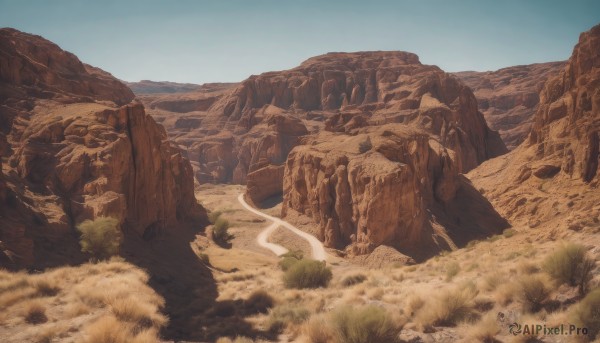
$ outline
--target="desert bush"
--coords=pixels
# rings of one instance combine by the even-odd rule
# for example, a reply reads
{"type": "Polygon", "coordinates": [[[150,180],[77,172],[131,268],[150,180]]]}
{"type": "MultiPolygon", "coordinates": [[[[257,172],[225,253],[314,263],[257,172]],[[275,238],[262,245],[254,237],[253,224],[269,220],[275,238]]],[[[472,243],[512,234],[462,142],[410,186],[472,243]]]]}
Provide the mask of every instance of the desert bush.
{"type": "Polygon", "coordinates": [[[475,342],[497,342],[495,336],[499,334],[501,330],[497,320],[496,315],[492,314],[488,314],[479,321],[472,326],[468,328],[466,334],[467,338],[475,342]]]}
{"type": "Polygon", "coordinates": [[[581,245],[572,243],[567,243],[560,248],[554,253],[546,258],[544,262],[544,270],[557,281],[562,284],[566,283],[572,287],[578,286],[579,291],[582,295],[587,292],[589,283],[593,277],[592,272],[596,263],[588,257],[585,247],[581,245]]]}
{"type": "Polygon", "coordinates": [[[287,271],[290,267],[300,260],[303,259],[303,255],[302,251],[298,250],[296,251],[290,251],[282,255],[280,255],[281,261],[280,259],[279,264],[280,268],[284,271],[287,271]]]}
{"type": "Polygon", "coordinates": [[[499,285],[503,283],[504,279],[502,275],[497,272],[493,272],[491,273],[486,275],[483,279],[483,286],[485,290],[490,291],[494,291],[498,286],[499,285]]]}
{"type": "Polygon", "coordinates": [[[584,327],[588,329],[588,334],[590,341],[599,336],[600,330],[600,289],[595,289],[585,296],[579,304],[574,308],[570,314],[571,320],[580,327],[584,327]]]}
{"type": "Polygon", "coordinates": [[[208,213],[208,217],[209,221],[211,224],[215,224],[217,220],[222,215],[222,211],[216,210],[217,211],[212,211],[208,213]]]}
{"type": "Polygon", "coordinates": [[[372,305],[355,308],[349,306],[345,306],[337,309],[332,314],[330,322],[335,336],[338,342],[351,343],[391,342],[397,342],[399,333],[401,328],[384,309],[372,305]]]}
{"type": "Polygon", "coordinates": [[[460,265],[455,261],[451,262],[446,265],[446,281],[448,282],[450,281],[459,273],[460,269],[460,265]]]}
{"type": "Polygon", "coordinates": [[[547,301],[551,291],[546,282],[540,275],[525,275],[520,278],[519,283],[520,297],[526,311],[537,312],[542,308],[543,304],[547,301]]]}
{"type": "Polygon", "coordinates": [[[285,273],[283,279],[284,283],[287,288],[298,288],[296,289],[327,287],[332,277],[332,273],[330,268],[326,267],[325,263],[323,262],[313,260],[303,259],[292,265],[285,273]]]}
{"type": "Polygon", "coordinates": [[[226,219],[219,217],[214,223],[212,233],[212,237],[215,242],[220,245],[224,245],[228,244],[231,239],[233,239],[233,235],[229,234],[230,223],[226,219]]]}
{"type": "Polygon", "coordinates": [[[164,316],[157,312],[157,310],[155,306],[149,303],[142,302],[132,297],[126,298],[114,298],[109,300],[111,312],[122,322],[126,322],[131,323],[141,328],[149,328],[155,326],[159,327],[166,324],[167,320],[164,316]]]}
{"type": "Polygon", "coordinates": [[[46,309],[39,301],[33,300],[25,304],[24,318],[27,323],[34,324],[38,324],[45,323],[48,319],[45,313],[46,309]]]}
{"type": "Polygon", "coordinates": [[[281,305],[276,307],[271,310],[267,324],[268,330],[273,333],[277,333],[282,331],[286,327],[289,325],[297,325],[301,324],[305,321],[310,317],[310,312],[306,308],[287,304],[285,305],[281,305]]]}
{"type": "Polygon", "coordinates": [[[269,309],[273,307],[275,302],[272,296],[263,290],[257,290],[252,293],[244,303],[246,310],[252,313],[267,313],[269,309]]]}
{"type": "Polygon", "coordinates": [[[359,151],[361,154],[366,152],[372,149],[372,143],[369,136],[368,138],[367,136],[366,140],[363,141],[359,143],[359,151]]]}
{"type": "Polygon", "coordinates": [[[99,217],[94,220],[86,220],[78,225],[77,228],[80,233],[80,243],[82,252],[90,254],[95,261],[106,259],[117,254],[123,238],[122,233],[118,227],[118,223],[117,219],[109,217],[99,217]]]}
{"type": "Polygon", "coordinates": [[[310,319],[305,325],[303,329],[304,333],[308,338],[310,343],[330,343],[334,341],[333,333],[331,327],[327,324],[329,319],[322,315],[312,316],[310,319]]]}
{"type": "Polygon", "coordinates": [[[474,313],[474,299],[477,294],[475,287],[468,285],[462,285],[452,289],[448,289],[441,292],[438,296],[431,299],[426,303],[418,314],[418,321],[425,326],[433,325],[440,326],[454,326],[462,321],[470,318],[474,313]]]}
{"type": "Polygon", "coordinates": [[[363,282],[367,279],[367,276],[363,274],[356,274],[354,275],[350,275],[345,277],[341,282],[342,286],[347,287],[362,283],[363,282]]]}

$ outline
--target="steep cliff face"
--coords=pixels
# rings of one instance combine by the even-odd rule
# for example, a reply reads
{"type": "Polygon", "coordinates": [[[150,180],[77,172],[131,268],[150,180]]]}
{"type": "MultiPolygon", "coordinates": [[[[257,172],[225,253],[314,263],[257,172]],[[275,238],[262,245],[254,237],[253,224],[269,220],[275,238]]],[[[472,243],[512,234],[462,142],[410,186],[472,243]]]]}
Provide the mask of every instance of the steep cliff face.
{"type": "Polygon", "coordinates": [[[565,66],[565,62],[551,62],[527,65],[514,66],[493,71],[483,72],[474,72],[470,71],[453,73],[473,90],[478,102],[479,109],[483,114],[490,128],[499,132],[503,140],[509,149],[513,149],[525,140],[530,131],[539,101],[539,94],[548,79],[560,73],[565,66]]]}
{"type": "Polygon", "coordinates": [[[452,158],[453,152],[445,147],[427,131],[400,124],[387,124],[381,126],[364,128],[351,135],[325,132],[307,139],[306,144],[298,146],[292,150],[285,165],[283,215],[287,215],[289,211],[296,211],[311,217],[319,226],[319,236],[327,246],[346,249],[355,254],[371,253],[376,246],[389,245],[418,260],[432,255],[444,249],[451,249],[472,239],[500,232],[508,225],[465,179],[459,175],[457,162],[452,158]]]}
{"type": "Polygon", "coordinates": [[[564,70],[556,76],[547,81],[540,95],[540,102],[529,138],[510,154],[484,164],[468,175],[478,186],[484,188],[500,212],[517,221],[522,221],[532,227],[547,226],[577,230],[588,228],[600,229],[600,199],[598,189],[598,165],[600,146],[600,26],[582,34],[564,70]]]}
{"type": "Polygon", "coordinates": [[[419,127],[439,137],[442,144],[455,152],[457,165],[460,171],[468,171],[486,159],[506,152],[505,148],[498,135],[487,127],[482,115],[478,112],[475,98],[469,89],[458,80],[434,66],[421,65],[416,55],[405,52],[361,52],[357,53],[332,53],[309,59],[298,67],[287,71],[266,73],[246,80],[228,96],[221,98],[208,110],[207,121],[240,136],[249,131],[256,122],[256,113],[266,106],[273,106],[289,111],[302,120],[314,131],[324,129],[324,123],[338,115],[350,120],[354,117],[362,116],[350,124],[350,130],[356,121],[361,121],[358,126],[402,123],[419,127]]]}
{"type": "Polygon", "coordinates": [[[7,139],[1,153],[3,161],[0,182],[0,240],[9,259],[4,265],[39,267],[76,260],[79,256],[75,225],[85,220],[105,216],[112,216],[118,219],[122,229],[150,239],[162,231],[184,222],[201,222],[204,218],[204,210],[197,204],[193,192],[193,172],[190,164],[179,149],[169,143],[165,131],[144,110],[142,104],[114,105],[130,101],[133,95],[126,87],[106,73],[91,67],[84,67],[75,57],[40,37],[3,29],[0,33],[1,57],[9,64],[2,64],[2,76],[0,87],[3,125],[2,130],[7,139]],[[4,66],[20,66],[9,73],[4,66]]]}

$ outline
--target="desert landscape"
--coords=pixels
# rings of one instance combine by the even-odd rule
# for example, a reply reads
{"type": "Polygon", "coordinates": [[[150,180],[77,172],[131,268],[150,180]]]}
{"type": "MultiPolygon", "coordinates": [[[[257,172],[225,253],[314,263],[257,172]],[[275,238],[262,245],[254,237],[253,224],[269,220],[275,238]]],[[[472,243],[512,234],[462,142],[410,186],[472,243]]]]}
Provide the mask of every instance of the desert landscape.
{"type": "Polygon", "coordinates": [[[0,342],[166,343],[171,342],[261,343],[600,342],[600,24],[583,31],[565,60],[508,66],[492,71],[450,71],[420,61],[428,57],[401,50],[330,52],[311,57],[290,69],[263,72],[240,80],[202,83],[121,79],[84,61],[43,36],[8,27],[0,29],[0,342]]]}

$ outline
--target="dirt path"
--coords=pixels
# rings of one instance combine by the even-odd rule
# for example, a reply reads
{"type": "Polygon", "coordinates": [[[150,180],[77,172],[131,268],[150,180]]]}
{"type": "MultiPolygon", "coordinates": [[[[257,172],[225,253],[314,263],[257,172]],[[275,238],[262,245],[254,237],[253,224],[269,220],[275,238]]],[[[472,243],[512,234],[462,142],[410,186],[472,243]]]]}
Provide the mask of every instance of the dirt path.
{"type": "Polygon", "coordinates": [[[245,209],[253,213],[266,219],[271,220],[273,224],[264,229],[257,237],[257,243],[261,246],[273,251],[275,254],[280,255],[288,251],[286,249],[279,245],[267,242],[268,237],[279,225],[289,230],[304,239],[310,244],[312,251],[312,258],[316,260],[323,261],[327,261],[327,254],[322,243],[315,237],[305,232],[298,229],[294,226],[283,220],[263,213],[247,204],[244,199],[243,192],[238,196],[238,200],[245,209]],[[279,253],[273,249],[284,252],[279,253]]]}

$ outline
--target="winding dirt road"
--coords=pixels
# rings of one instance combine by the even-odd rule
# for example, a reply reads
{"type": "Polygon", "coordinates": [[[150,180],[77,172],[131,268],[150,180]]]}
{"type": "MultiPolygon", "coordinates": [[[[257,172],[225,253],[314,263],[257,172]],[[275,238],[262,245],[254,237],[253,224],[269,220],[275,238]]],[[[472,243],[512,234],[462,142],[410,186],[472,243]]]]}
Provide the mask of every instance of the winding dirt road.
{"type": "Polygon", "coordinates": [[[266,214],[252,207],[245,202],[243,193],[238,196],[238,200],[245,209],[255,214],[273,222],[273,223],[264,229],[257,237],[257,242],[260,246],[272,251],[279,256],[289,251],[287,249],[277,244],[267,242],[268,237],[274,232],[277,227],[281,226],[289,230],[304,239],[310,244],[312,252],[312,258],[316,260],[323,261],[327,261],[327,254],[323,245],[317,238],[297,228],[284,220],[266,214]]]}

